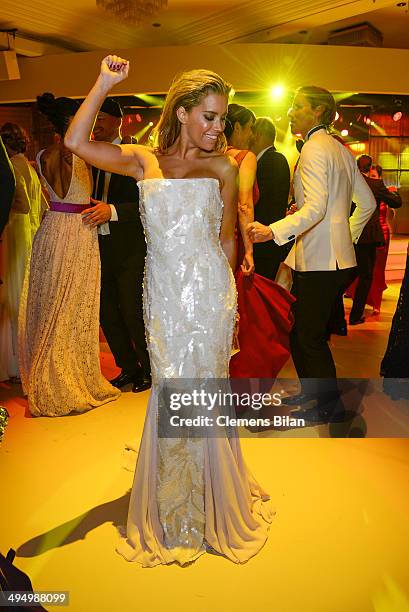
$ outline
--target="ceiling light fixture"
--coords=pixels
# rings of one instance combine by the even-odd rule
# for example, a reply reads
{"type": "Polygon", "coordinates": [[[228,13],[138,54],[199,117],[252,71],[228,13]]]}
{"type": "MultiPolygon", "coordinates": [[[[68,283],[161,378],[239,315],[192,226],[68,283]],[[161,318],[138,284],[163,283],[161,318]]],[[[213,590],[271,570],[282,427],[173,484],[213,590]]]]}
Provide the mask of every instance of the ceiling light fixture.
{"type": "Polygon", "coordinates": [[[156,16],[160,11],[167,8],[168,0],[96,0],[96,5],[115,17],[117,19],[129,25],[139,25],[149,18],[156,16]]]}

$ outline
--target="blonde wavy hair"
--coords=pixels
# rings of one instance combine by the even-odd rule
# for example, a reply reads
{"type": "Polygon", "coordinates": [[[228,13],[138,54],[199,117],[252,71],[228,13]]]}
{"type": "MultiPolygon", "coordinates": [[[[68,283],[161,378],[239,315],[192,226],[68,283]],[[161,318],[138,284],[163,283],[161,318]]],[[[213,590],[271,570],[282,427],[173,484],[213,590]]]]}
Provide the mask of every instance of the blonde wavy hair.
{"type": "MultiPolygon", "coordinates": [[[[176,112],[178,108],[183,107],[188,112],[194,107],[200,104],[204,97],[211,93],[222,95],[228,99],[232,86],[214,72],[202,69],[195,70],[184,72],[176,76],[168,92],[160,119],[153,133],[153,139],[155,151],[161,154],[166,154],[167,150],[174,144],[180,133],[181,129],[181,125],[177,116],[176,112]]],[[[219,137],[216,143],[215,151],[224,151],[226,144],[223,132],[219,137]]]]}

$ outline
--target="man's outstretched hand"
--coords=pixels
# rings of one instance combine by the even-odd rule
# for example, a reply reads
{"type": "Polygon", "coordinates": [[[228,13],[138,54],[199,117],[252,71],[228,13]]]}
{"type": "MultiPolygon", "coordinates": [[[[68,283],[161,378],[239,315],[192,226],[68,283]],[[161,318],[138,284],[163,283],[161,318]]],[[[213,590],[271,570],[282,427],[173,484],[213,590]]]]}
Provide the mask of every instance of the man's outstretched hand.
{"type": "Polygon", "coordinates": [[[249,223],[246,230],[250,239],[253,243],[257,243],[264,242],[274,239],[273,233],[271,227],[262,224],[258,222],[253,222],[249,223]]]}

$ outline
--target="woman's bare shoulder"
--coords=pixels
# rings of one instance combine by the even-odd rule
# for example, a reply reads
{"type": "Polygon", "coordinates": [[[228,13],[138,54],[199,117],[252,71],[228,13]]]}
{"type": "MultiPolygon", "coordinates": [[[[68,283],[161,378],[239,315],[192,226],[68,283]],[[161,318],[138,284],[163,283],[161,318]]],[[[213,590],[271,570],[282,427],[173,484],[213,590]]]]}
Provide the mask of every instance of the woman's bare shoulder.
{"type": "Polygon", "coordinates": [[[49,159],[59,154],[60,148],[61,147],[57,144],[53,144],[48,146],[43,150],[41,157],[45,160],[49,159]]]}
{"type": "Polygon", "coordinates": [[[61,157],[59,144],[52,144],[45,148],[41,153],[39,159],[39,163],[41,166],[42,170],[46,172],[53,169],[59,162],[61,157]]]}
{"type": "Polygon", "coordinates": [[[230,175],[237,175],[238,167],[236,160],[231,156],[227,153],[219,153],[211,157],[211,162],[214,168],[217,169],[219,175],[223,177],[230,175]]]}
{"type": "Polygon", "coordinates": [[[252,151],[248,150],[242,160],[242,164],[246,165],[249,167],[256,167],[257,165],[257,158],[255,154],[252,151]]]}

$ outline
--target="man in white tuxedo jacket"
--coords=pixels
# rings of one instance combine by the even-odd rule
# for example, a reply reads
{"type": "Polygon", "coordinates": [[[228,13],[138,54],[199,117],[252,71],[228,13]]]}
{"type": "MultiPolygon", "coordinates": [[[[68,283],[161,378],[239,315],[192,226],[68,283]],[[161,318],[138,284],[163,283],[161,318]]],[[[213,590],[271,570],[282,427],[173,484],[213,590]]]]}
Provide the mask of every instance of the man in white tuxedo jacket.
{"type": "Polygon", "coordinates": [[[324,418],[329,394],[337,394],[335,365],[327,341],[327,327],[333,302],[342,287],[346,287],[356,265],[354,246],[376,207],[376,203],[372,193],[359,171],[354,158],[348,149],[326,131],[335,119],[335,102],[330,92],[311,85],[297,90],[289,115],[292,134],[302,134],[305,141],[294,176],[294,193],[298,211],[268,226],[255,222],[248,225],[249,236],[255,242],[274,241],[280,246],[295,238],[295,243],[285,262],[293,269],[293,293],[297,299],[294,305],[295,322],[291,335],[291,350],[294,363],[302,385],[301,393],[287,400],[287,404],[301,405],[313,397],[327,398],[318,402],[318,409],[305,411],[305,416],[311,420],[324,418]],[[358,205],[350,218],[352,200],[358,205]],[[315,379],[327,379],[320,383],[315,379]]]}

